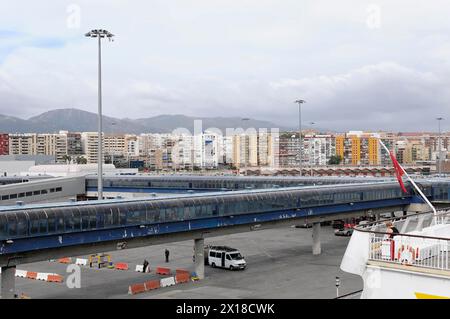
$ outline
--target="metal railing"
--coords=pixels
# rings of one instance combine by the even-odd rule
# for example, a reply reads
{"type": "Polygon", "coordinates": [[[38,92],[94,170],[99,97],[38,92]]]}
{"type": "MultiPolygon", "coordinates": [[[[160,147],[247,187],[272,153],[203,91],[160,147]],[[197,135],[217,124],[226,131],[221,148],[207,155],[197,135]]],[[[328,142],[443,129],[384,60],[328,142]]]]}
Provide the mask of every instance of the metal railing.
{"type": "Polygon", "coordinates": [[[435,239],[417,236],[399,235],[394,237],[394,239],[387,239],[382,237],[378,237],[377,234],[371,234],[369,260],[393,262],[391,263],[443,270],[450,270],[449,265],[449,260],[450,240],[446,239],[435,239]]]}
{"type": "Polygon", "coordinates": [[[376,261],[380,261],[397,264],[431,269],[449,271],[450,267],[450,210],[440,211],[436,217],[431,213],[424,213],[396,218],[389,220],[400,230],[400,234],[392,236],[392,234],[387,232],[385,222],[378,222],[356,228],[360,231],[367,232],[370,234],[369,260],[376,261]]]}

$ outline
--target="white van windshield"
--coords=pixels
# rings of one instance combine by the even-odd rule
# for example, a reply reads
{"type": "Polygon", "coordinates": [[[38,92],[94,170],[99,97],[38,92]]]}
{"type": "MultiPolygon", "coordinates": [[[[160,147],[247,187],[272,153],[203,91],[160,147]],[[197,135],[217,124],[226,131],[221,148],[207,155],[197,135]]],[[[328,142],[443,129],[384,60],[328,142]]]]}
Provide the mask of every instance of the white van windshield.
{"type": "Polygon", "coordinates": [[[232,253],[230,254],[229,254],[232,260],[239,260],[243,259],[243,258],[240,253],[232,253]]]}

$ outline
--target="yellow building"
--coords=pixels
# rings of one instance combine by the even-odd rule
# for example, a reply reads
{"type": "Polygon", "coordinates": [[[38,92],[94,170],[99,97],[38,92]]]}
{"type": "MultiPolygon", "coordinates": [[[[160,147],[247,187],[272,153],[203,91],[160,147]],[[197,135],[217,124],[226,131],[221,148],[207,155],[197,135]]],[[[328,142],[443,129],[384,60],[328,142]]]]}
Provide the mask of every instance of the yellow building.
{"type": "Polygon", "coordinates": [[[360,165],[361,159],[361,141],[359,137],[355,136],[354,136],[352,137],[351,138],[351,159],[352,157],[351,164],[354,165],[360,165]]]}
{"type": "Polygon", "coordinates": [[[340,135],[335,137],[336,151],[336,155],[341,157],[344,165],[380,165],[380,150],[378,138],[369,133],[365,133],[361,131],[353,131],[345,135],[340,135]]]}
{"type": "Polygon", "coordinates": [[[378,138],[373,137],[369,137],[368,142],[368,148],[369,152],[368,153],[369,165],[379,165],[380,161],[379,154],[379,143],[378,138]]]}
{"type": "Polygon", "coordinates": [[[335,137],[336,151],[336,156],[339,156],[343,161],[344,157],[344,146],[345,136],[340,135],[335,137]]]}

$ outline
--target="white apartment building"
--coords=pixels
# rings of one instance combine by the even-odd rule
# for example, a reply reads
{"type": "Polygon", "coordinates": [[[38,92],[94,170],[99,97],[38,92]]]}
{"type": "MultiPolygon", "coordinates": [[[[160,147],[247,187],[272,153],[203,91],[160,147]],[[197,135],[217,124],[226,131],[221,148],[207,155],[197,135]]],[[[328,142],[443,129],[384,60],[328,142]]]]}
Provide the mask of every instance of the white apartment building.
{"type": "Polygon", "coordinates": [[[233,162],[233,137],[231,136],[223,136],[221,145],[219,145],[221,148],[221,154],[219,154],[219,163],[224,164],[232,164],[233,162]]]}
{"type": "Polygon", "coordinates": [[[308,165],[317,166],[323,166],[327,165],[329,158],[336,153],[336,149],[335,140],[331,135],[308,135],[304,137],[303,142],[304,159],[308,165]]]}
{"type": "Polygon", "coordinates": [[[98,133],[96,132],[84,132],[81,134],[82,148],[83,152],[85,155],[88,164],[91,163],[97,163],[98,159],[98,133]]]}
{"type": "Polygon", "coordinates": [[[129,157],[135,157],[139,156],[139,143],[138,138],[136,135],[132,134],[127,134],[124,136],[126,151],[126,156],[129,157]]]}
{"type": "Polygon", "coordinates": [[[193,150],[193,136],[186,134],[179,134],[172,137],[173,142],[172,151],[172,159],[174,164],[177,169],[183,168],[187,169],[192,168],[193,150]]]}
{"type": "MultiPolygon", "coordinates": [[[[202,158],[201,163],[201,167],[210,168],[217,168],[219,163],[219,140],[222,140],[222,135],[217,134],[217,133],[205,131],[201,136],[201,147],[200,151],[202,158]]],[[[198,152],[200,150],[194,150],[194,152],[198,152]]]]}

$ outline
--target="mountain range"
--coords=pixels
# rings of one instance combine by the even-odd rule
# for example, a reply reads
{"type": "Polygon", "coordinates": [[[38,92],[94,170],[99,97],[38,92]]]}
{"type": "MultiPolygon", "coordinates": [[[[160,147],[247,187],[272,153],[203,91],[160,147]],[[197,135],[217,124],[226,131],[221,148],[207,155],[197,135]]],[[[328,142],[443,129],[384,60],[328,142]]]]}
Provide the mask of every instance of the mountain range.
{"type": "MultiPolygon", "coordinates": [[[[136,119],[121,119],[107,116],[103,116],[103,131],[106,133],[169,133],[178,128],[185,128],[192,132],[194,127],[194,120],[202,120],[202,126],[203,130],[210,128],[217,128],[221,130],[225,133],[225,128],[247,128],[251,127],[256,129],[265,128],[269,130],[272,128],[279,128],[281,131],[289,129],[268,121],[252,119],[245,119],[238,117],[193,117],[182,115],[161,115],[153,117],[136,119]]],[[[27,119],[22,119],[0,114],[0,133],[52,133],[64,130],[74,132],[93,131],[97,131],[97,114],[74,108],[52,110],[27,119]]]]}

